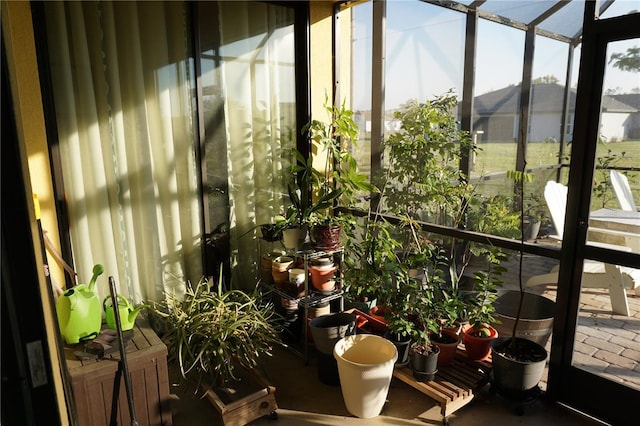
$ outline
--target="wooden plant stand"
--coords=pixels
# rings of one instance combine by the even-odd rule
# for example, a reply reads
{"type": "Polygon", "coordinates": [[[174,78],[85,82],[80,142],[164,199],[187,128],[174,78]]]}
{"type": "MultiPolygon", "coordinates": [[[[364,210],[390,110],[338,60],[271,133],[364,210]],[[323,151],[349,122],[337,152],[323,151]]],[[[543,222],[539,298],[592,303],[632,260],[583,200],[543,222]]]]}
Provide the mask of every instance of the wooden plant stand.
{"type": "Polygon", "coordinates": [[[213,404],[220,414],[222,419],[222,424],[226,426],[243,426],[250,422],[267,415],[274,419],[277,418],[277,403],[275,397],[276,388],[268,384],[266,380],[254,370],[250,371],[244,370],[243,380],[244,386],[240,389],[232,389],[236,393],[230,399],[224,392],[216,391],[209,389],[206,392],[207,399],[213,404]]]}
{"type": "Polygon", "coordinates": [[[419,382],[414,377],[410,366],[394,369],[394,376],[402,381],[435,400],[440,404],[444,424],[448,424],[448,416],[469,403],[474,397],[474,392],[489,382],[489,373],[491,369],[491,361],[473,361],[467,357],[462,344],[458,349],[454,360],[450,366],[439,367],[435,380],[427,382],[419,382]]]}

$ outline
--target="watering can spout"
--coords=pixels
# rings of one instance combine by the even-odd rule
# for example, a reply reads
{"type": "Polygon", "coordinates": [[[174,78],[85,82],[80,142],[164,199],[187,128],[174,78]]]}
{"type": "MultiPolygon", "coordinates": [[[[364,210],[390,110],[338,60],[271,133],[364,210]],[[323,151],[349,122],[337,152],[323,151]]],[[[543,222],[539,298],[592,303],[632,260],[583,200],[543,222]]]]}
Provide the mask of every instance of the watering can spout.
{"type": "Polygon", "coordinates": [[[142,305],[138,307],[129,312],[129,322],[133,324],[135,321],[137,317],[137,316],[144,307],[146,307],[146,305],[142,305]]]}

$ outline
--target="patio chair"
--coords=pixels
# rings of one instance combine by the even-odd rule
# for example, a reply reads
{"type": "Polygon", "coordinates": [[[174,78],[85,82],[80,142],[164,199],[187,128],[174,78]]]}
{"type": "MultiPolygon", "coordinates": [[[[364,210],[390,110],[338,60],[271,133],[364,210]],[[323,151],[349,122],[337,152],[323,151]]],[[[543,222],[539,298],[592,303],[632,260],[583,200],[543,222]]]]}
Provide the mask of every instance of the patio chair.
{"type": "MultiPolygon", "coordinates": [[[[640,296],[640,270],[591,260],[584,260],[582,283],[582,288],[603,288],[608,289],[613,313],[622,315],[629,316],[629,309],[626,292],[627,288],[635,289],[636,294],[640,296]]],[[[567,194],[567,187],[557,182],[549,181],[545,187],[544,195],[551,214],[552,221],[558,233],[557,238],[561,239],[563,234],[567,194]]],[[[526,287],[549,284],[557,285],[559,264],[549,273],[531,277],[526,283],[526,287]]],[[[600,243],[591,243],[628,251],[630,248],[600,243]]],[[[609,231],[601,228],[594,231],[605,233],[609,231]]]]}
{"type": "Polygon", "coordinates": [[[610,180],[620,206],[621,210],[630,211],[640,211],[640,207],[635,204],[633,196],[627,177],[623,174],[615,170],[610,170],[610,180]]]}

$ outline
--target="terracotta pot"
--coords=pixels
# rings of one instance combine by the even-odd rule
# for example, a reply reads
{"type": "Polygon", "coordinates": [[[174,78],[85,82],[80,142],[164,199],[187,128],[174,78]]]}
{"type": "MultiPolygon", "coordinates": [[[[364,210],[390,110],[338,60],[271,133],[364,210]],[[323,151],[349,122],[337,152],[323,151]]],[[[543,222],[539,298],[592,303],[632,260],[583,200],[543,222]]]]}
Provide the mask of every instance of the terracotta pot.
{"type": "Polygon", "coordinates": [[[455,331],[444,330],[440,331],[444,338],[442,342],[438,340],[438,335],[431,336],[431,341],[440,348],[437,365],[442,366],[450,365],[454,359],[456,354],[458,345],[460,341],[460,337],[455,331]]]}
{"type": "MultiPolygon", "coordinates": [[[[284,272],[291,268],[293,264],[294,259],[288,256],[279,256],[272,260],[272,271],[284,272]]],[[[288,278],[288,271],[287,273],[287,280],[288,278]]]]}
{"type": "MultiPolygon", "coordinates": [[[[442,325],[440,328],[443,331],[451,332],[457,335],[459,335],[461,331],[462,327],[462,325],[460,322],[456,321],[453,326],[446,326],[442,325]]],[[[444,320],[442,320],[442,324],[444,324],[444,320]]]]}
{"type": "Polygon", "coordinates": [[[491,353],[491,342],[498,337],[498,333],[496,329],[490,326],[484,326],[490,333],[489,337],[480,337],[472,335],[473,329],[473,324],[467,324],[462,329],[463,343],[464,341],[467,357],[473,360],[484,360],[488,359],[491,353]]]}
{"type": "Polygon", "coordinates": [[[386,323],[385,318],[385,314],[387,310],[385,307],[381,306],[373,306],[369,311],[369,315],[373,318],[379,321],[379,322],[386,323]]]}
{"type": "Polygon", "coordinates": [[[288,269],[292,266],[293,262],[293,258],[286,256],[280,256],[273,259],[272,264],[272,275],[275,286],[279,289],[283,290],[288,285],[289,281],[289,274],[288,269]]]}
{"type": "Polygon", "coordinates": [[[309,270],[311,274],[311,280],[314,288],[320,291],[326,291],[322,289],[327,287],[327,282],[333,279],[335,271],[337,270],[337,265],[331,265],[326,267],[310,266],[309,270]]]}

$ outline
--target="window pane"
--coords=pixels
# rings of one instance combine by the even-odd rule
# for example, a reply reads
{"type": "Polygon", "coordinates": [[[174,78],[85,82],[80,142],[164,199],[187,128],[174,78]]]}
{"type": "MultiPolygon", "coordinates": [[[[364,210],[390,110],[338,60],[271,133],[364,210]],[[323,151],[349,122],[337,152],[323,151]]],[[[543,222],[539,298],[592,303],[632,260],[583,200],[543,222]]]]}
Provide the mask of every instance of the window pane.
{"type": "MultiPolygon", "coordinates": [[[[359,128],[358,144],[353,154],[361,171],[369,176],[371,172],[371,101],[372,37],[372,1],[342,9],[339,16],[341,43],[341,57],[339,73],[340,91],[342,98],[350,99],[351,104],[350,108],[354,111],[354,120],[359,128]]],[[[370,194],[361,194],[365,196],[370,194]]]]}
{"type": "MultiPolygon", "coordinates": [[[[640,97],[637,88],[640,77],[640,69],[630,61],[640,43],[639,38],[609,43],[607,47],[607,59],[600,116],[600,137],[598,141],[589,222],[588,244],[602,246],[614,250],[640,253],[640,213],[637,208],[640,201],[640,160],[638,145],[640,141],[640,123],[638,116],[640,97]]],[[[640,389],[640,375],[634,368],[637,364],[637,353],[634,348],[639,337],[638,330],[633,326],[634,314],[637,310],[637,295],[633,289],[640,278],[640,269],[588,260],[584,266],[578,327],[572,362],[578,367],[636,389],[640,389]]]]}
{"type": "Polygon", "coordinates": [[[295,107],[294,14],[290,8],[257,2],[200,2],[201,60],[205,130],[205,161],[206,167],[205,199],[209,207],[210,239],[216,262],[227,262],[231,255],[232,277],[237,286],[253,288],[258,277],[258,260],[261,251],[268,251],[270,247],[263,247],[256,225],[273,223],[277,215],[284,214],[288,201],[287,183],[291,148],[295,146],[295,107]]]}
{"type": "Polygon", "coordinates": [[[520,85],[522,74],[524,35],[522,31],[484,20],[480,20],[478,27],[476,77],[475,82],[475,120],[473,128],[475,140],[479,149],[472,170],[472,177],[489,176],[515,169],[515,163],[520,85]]]}
{"type": "Polygon", "coordinates": [[[451,89],[460,94],[462,90],[465,26],[465,15],[440,7],[419,2],[389,2],[387,6],[386,74],[385,107],[388,114],[411,99],[426,100],[442,94],[451,89]]]}
{"type": "MultiPolygon", "coordinates": [[[[536,39],[533,69],[533,82],[528,133],[527,160],[527,168],[533,168],[557,164],[562,136],[562,125],[565,90],[566,69],[568,53],[568,44],[537,35],[536,39]]],[[[575,91],[570,91],[568,102],[573,104],[575,97],[575,91]]],[[[570,138],[570,127],[568,127],[564,139],[570,138]]]]}

